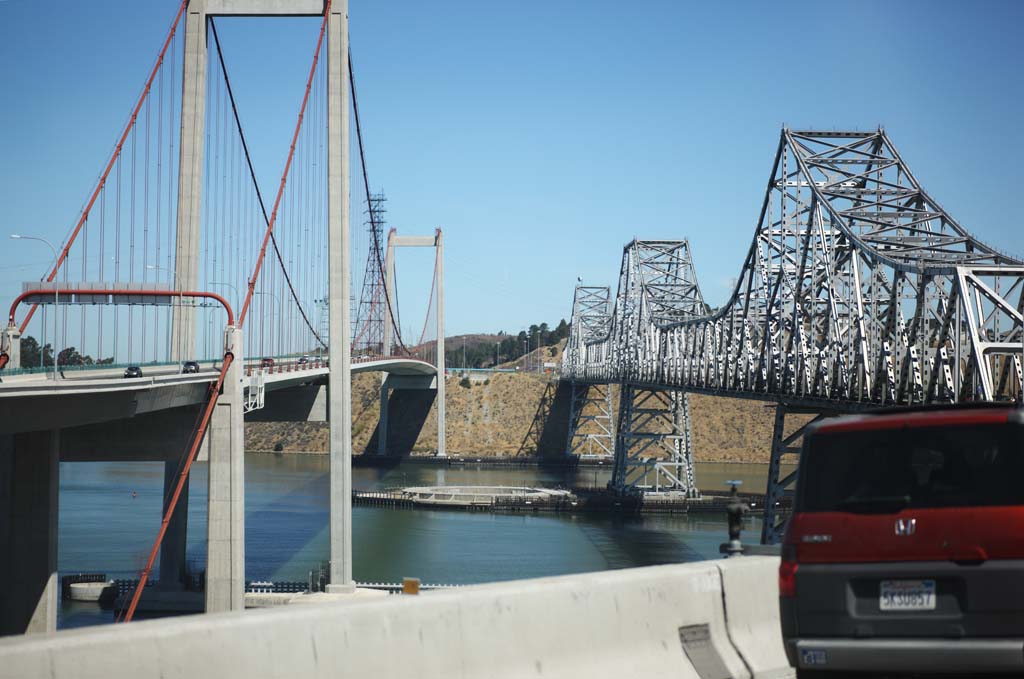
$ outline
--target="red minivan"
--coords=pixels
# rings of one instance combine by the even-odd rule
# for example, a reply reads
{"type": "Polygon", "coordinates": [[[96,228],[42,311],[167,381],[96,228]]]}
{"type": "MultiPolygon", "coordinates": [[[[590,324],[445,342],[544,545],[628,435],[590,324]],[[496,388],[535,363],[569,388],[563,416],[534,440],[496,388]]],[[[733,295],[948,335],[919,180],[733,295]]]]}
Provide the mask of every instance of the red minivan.
{"type": "Polygon", "coordinates": [[[781,622],[788,657],[800,677],[940,674],[966,676],[987,673],[1024,675],[1024,410],[1006,404],[981,407],[947,407],[844,417],[822,422],[805,435],[793,511],[784,542],[779,577],[781,622]]]}

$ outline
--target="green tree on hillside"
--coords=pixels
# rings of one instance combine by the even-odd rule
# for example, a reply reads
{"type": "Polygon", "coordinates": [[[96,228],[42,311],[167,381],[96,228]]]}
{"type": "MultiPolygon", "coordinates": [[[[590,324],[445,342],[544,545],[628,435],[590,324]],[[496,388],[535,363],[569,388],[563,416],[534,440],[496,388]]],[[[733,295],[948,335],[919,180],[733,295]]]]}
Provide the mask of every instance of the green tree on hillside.
{"type": "MultiPolygon", "coordinates": [[[[21,366],[27,368],[38,367],[41,365],[40,358],[40,347],[38,342],[33,336],[26,336],[22,337],[20,345],[21,357],[21,366]]],[[[42,361],[43,366],[53,366],[53,353],[51,344],[46,344],[42,349],[43,354],[42,361]]]]}
{"type": "MultiPolygon", "coordinates": [[[[52,346],[48,343],[42,349],[42,362],[41,360],[39,343],[34,337],[26,335],[21,340],[21,366],[25,368],[52,367],[54,363],[52,346]]],[[[59,366],[88,365],[108,365],[113,363],[113,357],[96,360],[87,355],[81,355],[75,347],[68,347],[59,352],[57,359],[59,366]]]]}

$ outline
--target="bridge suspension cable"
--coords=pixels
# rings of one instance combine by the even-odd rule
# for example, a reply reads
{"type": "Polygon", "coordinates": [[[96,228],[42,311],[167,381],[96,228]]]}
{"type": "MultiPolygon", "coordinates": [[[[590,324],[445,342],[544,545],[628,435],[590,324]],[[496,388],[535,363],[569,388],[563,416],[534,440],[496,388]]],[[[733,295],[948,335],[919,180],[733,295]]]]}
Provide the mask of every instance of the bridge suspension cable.
{"type": "MultiPolygon", "coordinates": [[[[383,290],[384,305],[395,332],[395,339],[405,355],[409,353],[401,334],[397,313],[397,301],[393,303],[392,298],[384,281],[385,271],[384,256],[381,243],[382,225],[379,221],[380,211],[373,209],[372,201],[375,199],[371,193],[358,105],[351,51],[350,49],[348,62],[350,90],[352,98],[352,107],[355,124],[363,184],[367,199],[372,243],[371,260],[368,256],[366,276],[376,275],[379,280],[376,290],[383,290]],[[376,269],[371,273],[370,266],[372,260],[376,269]]],[[[359,320],[363,321],[364,326],[372,322],[369,315],[377,305],[371,302],[366,319],[357,319],[356,326],[360,325],[359,320]]],[[[387,354],[389,347],[384,347],[383,351],[387,354]]],[[[359,331],[361,337],[365,329],[359,331]]]]}
{"type": "MultiPolygon", "coordinates": [[[[269,226],[270,221],[259,185],[257,180],[248,145],[244,134],[229,76],[227,71],[214,17],[209,19],[212,34],[232,111],[250,177],[252,181],[263,219],[265,225],[269,226]]],[[[305,325],[321,346],[326,348],[326,343],[314,328],[300,300],[272,230],[270,236],[276,259],[284,276],[290,295],[298,310],[305,325]]]]}
{"type": "Polygon", "coordinates": [[[331,0],[326,0],[325,5],[324,18],[321,24],[312,63],[306,83],[304,95],[291,141],[289,151],[272,211],[266,227],[266,231],[255,266],[253,273],[249,281],[248,289],[239,318],[239,328],[243,327],[263,264],[267,246],[271,238],[287,183],[300,133],[302,129],[304,117],[315,77],[326,30],[331,0]]]}
{"type": "MultiPolygon", "coordinates": [[[[182,2],[178,7],[157,56],[101,170],[54,261],[40,280],[53,286],[103,288],[124,284],[177,288],[172,256],[176,208],[173,202],[177,164],[175,133],[181,122],[175,99],[181,87],[176,71],[184,53],[179,29],[187,2],[182,2]]],[[[122,361],[137,363],[159,360],[162,351],[168,351],[162,326],[170,327],[170,317],[156,308],[112,307],[91,312],[85,305],[78,310],[77,324],[70,319],[76,313],[65,305],[42,309],[42,315],[55,314],[62,323],[59,336],[49,337],[46,330],[53,324],[41,322],[33,332],[38,342],[38,364],[17,367],[39,368],[55,364],[70,368],[81,363],[107,364],[122,361]]],[[[31,324],[39,305],[33,304],[19,324],[16,320],[9,328],[18,328],[15,336],[5,332],[5,340],[12,341],[32,330],[31,324]]],[[[0,368],[7,366],[7,345],[0,354],[0,368]]]]}

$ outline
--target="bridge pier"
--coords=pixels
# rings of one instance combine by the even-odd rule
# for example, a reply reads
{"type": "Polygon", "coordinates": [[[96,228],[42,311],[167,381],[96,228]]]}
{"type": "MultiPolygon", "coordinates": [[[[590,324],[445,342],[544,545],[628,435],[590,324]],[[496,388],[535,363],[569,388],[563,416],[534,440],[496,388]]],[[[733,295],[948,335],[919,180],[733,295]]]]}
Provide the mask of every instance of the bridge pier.
{"type": "Polygon", "coordinates": [[[206,612],[218,612],[244,609],[245,560],[244,555],[244,427],[243,420],[244,402],[242,385],[243,348],[241,331],[229,327],[227,343],[234,353],[234,359],[224,380],[223,391],[215,407],[207,434],[209,443],[208,482],[208,523],[206,589],[206,612]]]}
{"type": "MultiPolygon", "coordinates": [[[[436,403],[441,397],[441,392],[438,386],[441,381],[440,377],[425,375],[420,376],[406,375],[385,375],[380,388],[380,417],[377,428],[377,454],[383,456],[389,454],[391,445],[388,429],[391,425],[389,414],[392,391],[435,391],[435,396],[427,395],[427,399],[415,405],[426,408],[423,412],[419,413],[419,407],[411,408],[408,400],[396,408],[399,426],[404,419],[407,423],[421,416],[426,417],[432,402],[436,403]]],[[[415,434],[410,441],[400,440],[406,437],[399,436],[396,452],[401,454],[411,448],[416,438],[415,434]]],[[[417,423],[422,426],[422,419],[417,423]]]]}
{"type": "MultiPolygon", "coordinates": [[[[163,590],[182,590],[186,568],[186,558],[189,486],[190,481],[186,480],[174,512],[166,530],[160,551],[160,561],[158,586],[163,590]]],[[[164,461],[163,504],[162,513],[165,513],[179,474],[179,463],[176,459],[164,461]]]]}
{"type": "Polygon", "coordinates": [[[56,628],[59,587],[57,567],[58,545],[59,452],[60,430],[46,431],[0,436],[0,580],[4,585],[0,590],[0,635],[55,632],[56,628]]]}
{"type": "Polygon", "coordinates": [[[619,492],[638,490],[658,492],[667,491],[683,492],[689,497],[699,497],[693,470],[692,438],[690,430],[689,403],[686,393],[676,391],[639,388],[624,384],[620,393],[619,414],[616,435],[612,487],[619,492]],[[652,455],[661,448],[659,458],[652,455]]]}
{"type": "Polygon", "coordinates": [[[571,386],[571,398],[570,415],[566,451],[566,456],[580,455],[614,457],[615,440],[611,393],[611,384],[597,385],[578,384],[574,382],[571,386]]]}
{"type": "Polygon", "coordinates": [[[810,425],[824,418],[835,414],[796,408],[780,402],[776,407],[769,469],[763,514],[761,544],[776,544],[782,540],[790,512],[781,510],[778,504],[787,496],[792,497],[797,474],[796,470],[785,476],[781,476],[781,467],[785,456],[794,456],[798,464],[803,437],[810,425]],[[786,414],[815,413],[815,417],[786,435],[786,414]]]}
{"type": "Polygon", "coordinates": [[[389,421],[389,376],[385,374],[382,379],[380,390],[380,402],[378,428],[378,447],[377,454],[381,456],[387,455],[387,436],[389,421]]]}

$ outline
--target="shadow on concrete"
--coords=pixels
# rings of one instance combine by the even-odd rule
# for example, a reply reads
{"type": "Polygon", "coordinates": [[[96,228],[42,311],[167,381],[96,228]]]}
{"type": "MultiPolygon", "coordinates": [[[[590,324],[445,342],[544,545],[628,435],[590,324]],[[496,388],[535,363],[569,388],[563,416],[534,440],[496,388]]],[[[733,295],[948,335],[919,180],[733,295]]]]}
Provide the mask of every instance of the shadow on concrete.
{"type": "MultiPolygon", "coordinates": [[[[433,406],[437,393],[435,389],[397,389],[390,392],[388,404],[387,457],[393,459],[407,457],[411,454],[414,446],[421,433],[433,406]]],[[[377,453],[380,434],[380,424],[379,421],[366,447],[366,453],[371,456],[377,453]]]]}

